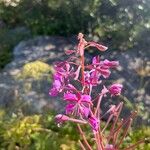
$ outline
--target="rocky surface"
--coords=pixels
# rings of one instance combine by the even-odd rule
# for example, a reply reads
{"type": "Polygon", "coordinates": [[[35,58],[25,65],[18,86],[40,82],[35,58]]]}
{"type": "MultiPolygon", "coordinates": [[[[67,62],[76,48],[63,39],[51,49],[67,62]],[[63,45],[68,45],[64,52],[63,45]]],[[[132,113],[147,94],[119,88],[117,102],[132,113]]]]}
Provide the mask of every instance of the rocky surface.
{"type": "MultiPolygon", "coordinates": [[[[75,47],[75,42],[74,38],[68,39],[70,38],[58,37],[36,37],[36,38],[25,41],[20,42],[14,49],[13,53],[14,57],[13,61],[6,66],[4,70],[0,74],[0,106],[10,107],[14,101],[17,101],[19,105],[23,106],[22,102],[26,104],[25,109],[29,109],[29,111],[34,112],[40,112],[44,109],[55,109],[63,112],[63,105],[58,97],[54,98],[49,97],[48,93],[50,85],[50,72],[44,72],[42,78],[38,79],[32,77],[28,77],[24,78],[18,77],[18,74],[21,74],[25,64],[36,61],[37,60],[43,62],[47,64],[52,65],[53,62],[66,59],[66,57],[64,54],[64,49],[71,49],[75,47]]],[[[149,61],[150,55],[149,51],[136,50],[132,50],[123,52],[112,52],[109,50],[101,56],[105,58],[112,60],[119,60],[120,66],[117,71],[113,71],[112,75],[110,79],[114,81],[114,79],[123,84],[124,88],[123,95],[127,97],[123,99],[125,100],[129,99],[131,103],[142,104],[144,106],[139,108],[147,111],[143,111],[145,119],[150,113],[149,107],[150,105],[150,97],[149,93],[150,89],[150,59],[149,61]]],[[[88,55],[89,59],[92,56],[88,55]]]]}

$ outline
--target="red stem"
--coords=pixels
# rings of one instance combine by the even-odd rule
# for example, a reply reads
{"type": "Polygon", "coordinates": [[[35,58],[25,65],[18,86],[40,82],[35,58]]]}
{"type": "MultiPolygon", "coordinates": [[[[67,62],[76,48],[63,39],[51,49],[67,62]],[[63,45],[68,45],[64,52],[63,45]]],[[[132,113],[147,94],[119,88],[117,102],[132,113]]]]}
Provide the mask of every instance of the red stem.
{"type": "Polygon", "coordinates": [[[85,55],[81,56],[81,70],[82,82],[83,87],[85,83],[84,74],[84,68],[85,70],[84,61],[84,56],[85,55]]]}
{"type": "Polygon", "coordinates": [[[125,129],[122,137],[120,141],[117,145],[118,149],[119,147],[123,141],[123,140],[126,136],[128,132],[129,127],[131,126],[132,120],[133,119],[130,119],[125,129]]]}
{"type": "Polygon", "coordinates": [[[86,150],[86,149],[81,141],[79,139],[79,143],[82,149],[82,150],[86,150]]]}
{"type": "Polygon", "coordinates": [[[98,100],[96,109],[94,115],[97,116],[98,108],[99,110],[100,106],[102,98],[103,95],[100,95],[98,100]]]}
{"type": "Polygon", "coordinates": [[[77,124],[77,126],[81,136],[82,136],[84,142],[88,149],[88,150],[92,150],[92,149],[87,140],[84,133],[81,128],[79,124],[77,124]]]}

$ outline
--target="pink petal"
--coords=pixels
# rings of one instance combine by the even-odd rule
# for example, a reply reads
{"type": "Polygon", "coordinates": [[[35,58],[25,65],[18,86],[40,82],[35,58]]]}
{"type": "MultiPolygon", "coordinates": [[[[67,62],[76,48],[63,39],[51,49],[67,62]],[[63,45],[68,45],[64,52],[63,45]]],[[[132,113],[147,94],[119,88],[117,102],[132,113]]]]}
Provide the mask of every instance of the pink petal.
{"type": "Polygon", "coordinates": [[[64,96],[64,100],[69,101],[77,101],[78,99],[76,95],[71,93],[65,93],[64,96]]]}
{"type": "Polygon", "coordinates": [[[65,107],[66,113],[67,114],[71,114],[74,110],[75,105],[73,104],[67,104],[66,109],[65,107]]]}
{"type": "Polygon", "coordinates": [[[120,64],[119,63],[118,61],[110,61],[106,59],[103,61],[104,65],[105,65],[109,67],[116,67],[120,64]]]}
{"type": "Polygon", "coordinates": [[[81,113],[84,117],[88,118],[88,117],[90,113],[90,109],[88,107],[82,106],[80,108],[81,113]]]}
{"type": "Polygon", "coordinates": [[[84,102],[92,103],[91,102],[91,96],[89,95],[82,95],[81,97],[81,101],[84,102]]]}
{"type": "Polygon", "coordinates": [[[52,96],[57,96],[59,92],[56,88],[52,88],[51,90],[50,88],[49,95],[52,96]]]}
{"type": "Polygon", "coordinates": [[[81,67],[82,66],[79,66],[75,73],[75,75],[74,79],[77,80],[78,79],[81,67]]]}
{"type": "Polygon", "coordinates": [[[101,63],[100,62],[100,57],[99,56],[95,56],[94,58],[93,56],[92,63],[93,65],[101,63]]]}
{"type": "Polygon", "coordinates": [[[104,78],[108,78],[109,77],[111,72],[107,69],[97,69],[101,74],[104,78]]]}
{"type": "Polygon", "coordinates": [[[54,80],[53,85],[53,87],[57,89],[58,90],[60,90],[61,86],[61,82],[58,80],[54,80]]]}

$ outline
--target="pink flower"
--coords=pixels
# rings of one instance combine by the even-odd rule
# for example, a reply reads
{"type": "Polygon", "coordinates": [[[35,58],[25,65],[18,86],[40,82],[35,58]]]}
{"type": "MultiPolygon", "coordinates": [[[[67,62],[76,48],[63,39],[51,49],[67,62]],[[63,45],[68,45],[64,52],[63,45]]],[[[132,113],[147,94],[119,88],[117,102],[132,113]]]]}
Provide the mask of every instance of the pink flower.
{"type": "Polygon", "coordinates": [[[109,69],[110,67],[104,64],[104,61],[100,61],[100,60],[99,56],[95,56],[97,57],[93,57],[92,63],[93,64],[89,66],[89,69],[91,69],[97,72],[97,74],[98,72],[100,77],[101,75],[105,78],[108,78],[109,77],[111,72],[110,71],[109,69]]]}
{"type": "Polygon", "coordinates": [[[99,56],[95,56],[94,58],[93,56],[92,65],[89,65],[87,68],[97,71],[99,74],[100,76],[101,74],[104,78],[108,78],[110,76],[110,72],[111,73],[109,69],[112,68],[116,67],[120,64],[119,63],[118,61],[110,61],[106,59],[103,61],[100,60],[99,56]]]}
{"type": "Polygon", "coordinates": [[[84,95],[78,93],[78,94],[69,93],[65,93],[64,96],[64,101],[65,99],[68,103],[66,107],[66,114],[73,114],[79,116],[80,116],[80,114],[84,117],[86,117],[87,118],[90,112],[90,105],[92,105],[91,98],[89,95],[82,94],[84,95]]]}
{"type": "Polygon", "coordinates": [[[95,130],[97,133],[99,126],[99,120],[93,115],[89,117],[88,120],[89,123],[93,130],[95,130]]]}
{"type": "Polygon", "coordinates": [[[49,95],[53,96],[57,96],[60,91],[61,93],[62,89],[62,80],[61,76],[60,76],[57,74],[54,75],[54,80],[53,85],[51,90],[50,88],[49,95]]]}
{"type": "Polygon", "coordinates": [[[100,75],[97,71],[94,70],[91,72],[86,71],[85,74],[85,84],[88,85],[96,86],[100,83],[99,79],[100,75]]]}
{"type": "Polygon", "coordinates": [[[121,92],[123,87],[121,84],[114,84],[110,86],[109,89],[108,89],[112,97],[113,96],[120,95],[121,92]]]}
{"type": "Polygon", "coordinates": [[[50,89],[49,94],[52,96],[57,96],[58,94],[59,93],[63,91],[65,87],[67,87],[69,84],[69,78],[73,76],[74,76],[73,68],[72,68],[68,62],[63,62],[55,64],[55,72],[56,72],[53,77],[54,79],[52,89],[50,89]]]}
{"type": "Polygon", "coordinates": [[[72,76],[74,75],[74,71],[73,73],[74,69],[74,68],[70,66],[71,65],[67,62],[62,62],[55,64],[55,70],[58,75],[62,77],[61,78],[67,79],[72,76]]]}

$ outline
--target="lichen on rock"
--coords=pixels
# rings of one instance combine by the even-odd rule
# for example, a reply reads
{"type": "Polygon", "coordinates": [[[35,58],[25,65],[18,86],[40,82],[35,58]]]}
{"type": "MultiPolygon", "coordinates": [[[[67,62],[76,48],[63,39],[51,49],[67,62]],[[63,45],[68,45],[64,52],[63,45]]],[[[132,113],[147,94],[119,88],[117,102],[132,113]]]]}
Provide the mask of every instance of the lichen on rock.
{"type": "Polygon", "coordinates": [[[30,62],[28,63],[23,66],[21,71],[18,75],[19,78],[27,79],[26,78],[40,79],[44,76],[50,76],[50,74],[53,70],[51,66],[41,61],[37,60],[37,61],[30,62]]]}

